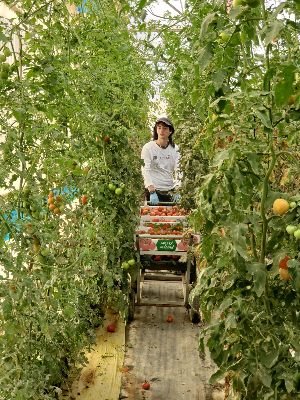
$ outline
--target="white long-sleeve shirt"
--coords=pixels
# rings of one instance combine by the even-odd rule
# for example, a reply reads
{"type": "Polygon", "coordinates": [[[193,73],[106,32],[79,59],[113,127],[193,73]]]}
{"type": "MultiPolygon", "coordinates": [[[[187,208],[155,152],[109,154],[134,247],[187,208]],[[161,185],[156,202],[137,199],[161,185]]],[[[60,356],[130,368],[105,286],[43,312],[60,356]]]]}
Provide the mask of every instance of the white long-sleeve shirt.
{"type": "Polygon", "coordinates": [[[180,155],[178,146],[172,147],[170,143],[166,150],[157,145],[154,140],[147,143],[142,147],[141,157],[144,161],[144,165],[142,168],[142,173],[144,180],[144,184],[147,189],[149,185],[154,185],[157,190],[167,191],[180,186],[181,182],[180,183],[181,176],[179,168],[180,155]]]}

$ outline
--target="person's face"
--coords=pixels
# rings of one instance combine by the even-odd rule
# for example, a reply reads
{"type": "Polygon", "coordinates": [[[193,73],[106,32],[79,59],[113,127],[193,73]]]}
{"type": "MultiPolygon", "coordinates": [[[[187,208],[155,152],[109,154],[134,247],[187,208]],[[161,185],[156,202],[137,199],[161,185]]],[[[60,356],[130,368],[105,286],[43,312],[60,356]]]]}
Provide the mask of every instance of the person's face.
{"type": "Polygon", "coordinates": [[[170,127],[162,123],[158,123],[156,127],[157,135],[158,133],[158,138],[160,138],[167,139],[171,133],[170,128],[170,127]]]}

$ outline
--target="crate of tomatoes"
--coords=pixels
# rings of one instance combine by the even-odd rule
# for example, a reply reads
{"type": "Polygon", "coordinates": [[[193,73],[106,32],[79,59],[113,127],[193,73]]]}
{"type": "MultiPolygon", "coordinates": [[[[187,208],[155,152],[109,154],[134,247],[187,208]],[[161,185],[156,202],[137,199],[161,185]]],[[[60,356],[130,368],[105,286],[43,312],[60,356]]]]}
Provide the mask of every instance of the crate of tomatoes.
{"type": "Polygon", "coordinates": [[[138,237],[138,247],[141,254],[169,254],[175,252],[185,252],[188,250],[189,238],[184,237],[184,229],[187,224],[187,211],[177,206],[142,206],[140,209],[140,224],[136,232],[138,237]]]}

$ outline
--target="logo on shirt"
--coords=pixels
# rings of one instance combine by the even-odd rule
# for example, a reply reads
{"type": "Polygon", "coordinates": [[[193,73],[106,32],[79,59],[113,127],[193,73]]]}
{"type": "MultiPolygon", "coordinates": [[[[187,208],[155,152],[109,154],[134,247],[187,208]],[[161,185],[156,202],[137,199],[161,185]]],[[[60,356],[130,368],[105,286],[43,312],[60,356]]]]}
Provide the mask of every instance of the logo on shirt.
{"type": "MultiPolygon", "coordinates": [[[[171,156],[170,155],[166,155],[168,156],[159,157],[160,161],[161,160],[167,159],[166,160],[170,159],[171,156]]],[[[154,155],[153,158],[153,160],[157,160],[158,158],[158,156],[154,155]]]]}

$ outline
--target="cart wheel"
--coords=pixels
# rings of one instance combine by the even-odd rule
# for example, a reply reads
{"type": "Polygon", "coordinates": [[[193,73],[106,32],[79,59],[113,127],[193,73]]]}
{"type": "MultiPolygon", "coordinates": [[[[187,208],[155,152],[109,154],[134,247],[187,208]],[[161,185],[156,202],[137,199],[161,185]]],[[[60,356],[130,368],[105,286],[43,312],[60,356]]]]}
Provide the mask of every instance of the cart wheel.
{"type": "Polygon", "coordinates": [[[129,293],[129,299],[128,310],[128,314],[127,321],[130,322],[134,320],[135,304],[135,294],[134,290],[131,290],[129,293]]]}
{"type": "Polygon", "coordinates": [[[193,308],[189,308],[189,317],[191,322],[194,323],[199,323],[201,320],[199,312],[195,311],[193,308]]]}

